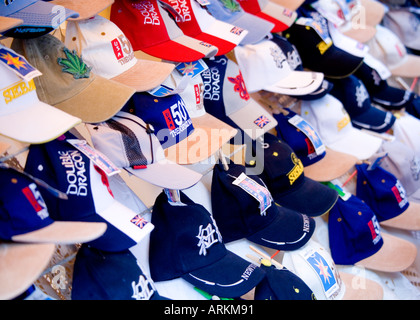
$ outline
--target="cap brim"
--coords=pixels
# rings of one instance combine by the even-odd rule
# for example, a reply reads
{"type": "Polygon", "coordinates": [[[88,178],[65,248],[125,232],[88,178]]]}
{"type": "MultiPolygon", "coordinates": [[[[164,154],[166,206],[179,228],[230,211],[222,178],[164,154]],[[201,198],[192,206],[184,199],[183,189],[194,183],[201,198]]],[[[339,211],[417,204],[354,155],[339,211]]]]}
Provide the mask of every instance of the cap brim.
{"type": "Polygon", "coordinates": [[[351,116],[351,121],[353,125],[357,128],[371,130],[379,133],[383,133],[391,129],[394,124],[396,120],[396,116],[393,116],[391,112],[382,110],[375,107],[371,106],[364,112],[356,116],[351,116]]]}
{"type": "Polygon", "coordinates": [[[341,152],[326,148],[326,153],[324,157],[319,161],[308,166],[304,166],[304,172],[305,176],[311,179],[316,181],[320,181],[324,182],[333,180],[338,178],[342,176],[355,166],[359,159],[353,155],[346,153],[341,152]]]}
{"type": "Polygon", "coordinates": [[[115,0],[90,0],[87,2],[80,0],[54,0],[49,2],[50,4],[59,5],[79,13],[79,17],[75,18],[69,18],[69,20],[75,20],[73,21],[84,20],[90,18],[98,14],[113,4],[115,0]]]}
{"type": "Polygon", "coordinates": [[[360,160],[364,160],[368,159],[377,152],[382,144],[383,140],[360,130],[352,127],[345,136],[342,136],[341,139],[333,143],[328,144],[329,148],[340,152],[344,152],[355,156],[360,160]]]}
{"type": "Polygon", "coordinates": [[[21,294],[26,290],[37,280],[48,265],[55,251],[55,245],[51,243],[41,244],[5,243],[0,243],[0,300],[7,300],[15,298],[21,294]]]}
{"type": "Polygon", "coordinates": [[[201,180],[202,175],[190,169],[184,167],[168,159],[148,165],[146,169],[137,169],[127,168],[126,170],[137,177],[145,181],[162,188],[181,190],[186,189],[193,186],[201,180]]]}
{"type": "Polygon", "coordinates": [[[283,6],[293,11],[297,10],[305,1],[306,0],[269,0],[271,1],[278,4],[283,6]]]}
{"type": "Polygon", "coordinates": [[[25,106],[20,109],[6,115],[0,116],[0,133],[11,138],[21,142],[33,144],[45,143],[49,141],[53,140],[75,126],[82,122],[80,118],[73,116],[54,107],[40,101],[34,104],[25,106]]]}
{"type": "Polygon", "coordinates": [[[10,144],[2,141],[0,141],[0,155],[2,155],[10,148],[10,144]]]}
{"type": "Polygon", "coordinates": [[[339,271],[339,276],[343,283],[345,288],[345,292],[341,300],[382,300],[384,293],[383,287],[375,281],[365,278],[359,280],[361,277],[348,273],[339,271]],[[363,286],[359,285],[355,286],[353,281],[359,281],[363,281],[363,286]]]}
{"type": "Polygon", "coordinates": [[[402,63],[395,67],[391,66],[388,65],[388,67],[391,72],[393,76],[398,76],[402,77],[415,78],[420,76],[420,56],[415,55],[413,54],[407,53],[402,63]]]}
{"type": "Polygon", "coordinates": [[[258,138],[277,126],[277,120],[260,105],[254,100],[252,98],[249,103],[240,109],[228,115],[231,120],[254,140],[258,138]],[[265,119],[261,119],[262,116],[265,119]]]}
{"type": "Polygon", "coordinates": [[[408,208],[404,212],[393,218],[379,222],[383,226],[390,227],[399,229],[415,231],[420,231],[420,203],[410,202],[408,208]]]}
{"type": "Polygon", "coordinates": [[[46,243],[65,244],[72,244],[88,242],[93,240],[99,237],[105,233],[107,227],[105,223],[96,222],[98,223],[73,221],[55,221],[51,224],[41,229],[19,235],[13,236],[11,240],[18,242],[46,243]]]}
{"type": "Polygon", "coordinates": [[[221,259],[209,266],[198,269],[182,276],[183,279],[209,294],[227,298],[238,298],[252,290],[264,277],[264,272],[257,266],[248,262],[235,254],[227,250],[227,254],[221,259]]]}
{"type": "Polygon", "coordinates": [[[209,46],[201,44],[200,45],[201,41],[188,36],[183,35],[169,41],[164,42],[157,45],[145,48],[141,48],[142,51],[152,56],[157,57],[164,60],[178,62],[188,62],[195,61],[199,60],[203,58],[208,58],[212,57],[217,54],[218,50],[216,46],[210,45],[209,46]]]}
{"type": "Polygon", "coordinates": [[[211,44],[217,47],[219,49],[218,50],[216,55],[224,55],[233,50],[237,45],[237,44],[230,42],[226,41],[222,39],[207,33],[201,33],[195,36],[194,37],[194,38],[211,44]]]}
{"type": "Polygon", "coordinates": [[[417,252],[417,248],[413,243],[389,234],[384,234],[382,231],[381,235],[383,239],[383,245],[376,253],[354,264],[357,266],[361,266],[370,269],[385,272],[400,272],[406,269],[412,265],[416,258],[417,252]]]}
{"type": "Polygon", "coordinates": [[[301,247],[307,243],[311,237],[315,229],[315,219],[306,219],[309,221],[305,221],[306,218],[298,212],[282,207],[277,206],[278,212],[275,219],[265,228],[247,237],[248,240],[263,246],[277,250],[295,250],[301,247]],[[289,233],[291,226],[297,231],[295,239],[286,239],[284,235],[285,233],[289,233]],[[303,231],[307,229],[309,231],[303,231]]]}
{"type": "Polygon", "coordinates": [[[274,24],[274,28],[270,31],[273,33],[281,32],[286,30],[293,24],[297,17],[297,13],[290,10],[290,15],[285,15],[286,8],[280,5],[271,1],[268,1],[266,6],[262,9],[260,13],[256,14],[257,16],[266,20],[274,24]]]}
{"type": "Polygon", "coordinates": [[[245,37],[241,42],[242,45],[250,44],[254,44],[264,39],[267,35],[271,34],[271,30],[274,28],[274,24],[258,17],[245,12],[230,23],[248,31],[248,33],[245,37]]]}
{"type": "Polygon", "coordinates": [[[138,59],[135,65],[126,71],[110,79],[112,80],[130,87],[134,88],[138,92],[142,92],[150,90],[158,86],[164,82],[169,76],[174,69],[176,65],[170,63],[147,60],[142,60],[138,59]]]}
{"type": "Polygon", "coordinates": [[[166,158],[178,164],[193,164],[205,160],[215,153],[232,138],[236,135],[237,130],[213,116],[207,113],[201,117],[191,118],[195,130],[187,137],[176,144],[164,150],[166,158]]]}
{"type": "Polygon", "coordinates": [[[326,94],[330,93],[333,88],[333,83],[329,81],[324,79],[322,83],[318,89],[306,95],[303,95],[295,96],[301,100],[313,100],[320,99],[326,95],[326,94]]]}
{"type": "Polygon", "coordinates": [[[23,20],[21,19],[12,18],[8,17],[1,16],[0,19],[0,33],[17,26],[21,25],[23,22],[23,20]]]}
{"type": "Polygon", "coordinates": [[[361,28],[353,28],[352,26],[349,28],[341,28],[340,30],[344,35],[357,41],[363,43],[365,43],[374,38],[374,37],[376,33],[376,28],[370,25],[366,25],[361,28]]]}
{"type": "Polygon", "coordinates": [[[290,191],[285,193],[276,193],[275,188],[274,190],[270,189],[274,199],[279,205],[313,217],[322,215],[328,212],[335,204],[338,198],[338,193],[334,190],[324,185],[305,176],[299,186],[295,187],[290,191]]]}
{"type": "Polygon", "coordinates": [[[385,5],[377,1],[367,0],[359,0],[365,11],[366,17],[366,24],[367,24],[374,27],[382,22],[383,19],[385,14],[385,5]]]}
{"type": "Polygon", "coordinates": [[[273,85],[268,86],[263,89],[268,91],[282,94],[289,95],[297,96],[310,94],[319,89],[324,79],[324,75],[320,72],[300,71],[292,71],[288,76],[280,80],[273,85]]]}
{"type": "Polygon", "coordinates": [[[106,79],[95,74],[95,79],[85,89],[78,94],[67,100],[59,103],[54,106],[70,114],[79,118],[84,122],[89,123],[98,123],[108,120],[121,110],[122,108],[135,92],[135,90],[131,87],[126,86],[115,81],[106,79]]]}
{"type": "MultiPolygon", "coordinates": [[[[235,26],[226,22],[220,20],[214,19],[212,24],[205,27],[205,33],[214,37],[222,39],[227,42],[232,43],[236,45],[239,45],[249,32],[249,31],[241,28],[242,30],[239,35],[231,31],[235,26]]],[[[222,54],[221,53],[221,48],[219,47],[218,55],[222,54]]]]}

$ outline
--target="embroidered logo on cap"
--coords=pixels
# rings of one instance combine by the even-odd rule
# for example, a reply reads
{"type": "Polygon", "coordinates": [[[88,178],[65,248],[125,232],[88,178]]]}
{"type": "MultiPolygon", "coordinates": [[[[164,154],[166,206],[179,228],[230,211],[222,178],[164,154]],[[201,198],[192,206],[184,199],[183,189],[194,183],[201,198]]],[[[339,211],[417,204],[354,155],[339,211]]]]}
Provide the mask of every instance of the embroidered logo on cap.
{"type": "Polygon", "coordinates": [[[35,90],[36,88],[33,80],[28,81],[30,82],[20,81],[13,85],[8,87],[3,90],[2,95],[6,104],[7,104],[20,97],[25,95],[26,94],[35,90]]]}
{"type": "Polygon", "coordinates": [[[142,275],[141,276],[140,274],[138,283],[132,282],[133,293],[132,298],[136,299],[137,300],[149,300],[157,290],[154,284],[154,283],[147,279],[142,275]]]}
{"type": "Polygon", "coordinates": [[[262,129],[263,128],[272,121],[266,117],[267,116],[262,115],[261,116],[257,118],[254,122],[258,127],[262,129]]]}
{"type": "Polygon", "coordinates": [[[116,58],[121,65],[123,65],[129,62],[135,58],[133,49],[131,43],[125,36],[126,35],[121,35],[116,38],[112,40],[111,41],[111,45],[116,58]]]}
{"type": "Polygon", "coordinates": [[[82,58],[78,56],[75,50],[71,51],[68,48],[64,47],[63,50],[67,58],[57,58],[57,63],[62,66],[63,66],[62,71],[71,74],[75,79],[88,78],[90,77],[91,66],[90,68],[83,62],[82,58]]]}
{"type": "Polygon", "coordinates": [[[22,189],[22,192],[30,203],[34,209],[40,219],[44,219],[49,217],[49,213],[48,213],[46,205],[39,191],[38,191],[35,183],[31,183],[26,187],[22,189]]]}
{"type": "Polygon", "coordinates": [[[397,180],[395,186],[394,185],[391,189],[397,201],[400,208],[403,208],[408,202],[406,195],[406,192],[400,181],[397,180]]]}
{"type": "Polygon", "coordinates": [[[241,11],[241,7],[240,7],[239,3],[238,3],[234,0],[220,0],[220,1],[226,9],[227,9],[232,12],[239,12],[241,11]]]}
{"type": "Polygon", "coordinates": [[[361,84],[360,85],[356,87],[356,91],[355,93],[357,104],[359,108],[363,107],[363,103],[369,98],[369,95],[365,87],[361,84]]]}
{"type": "Polygon", "coordinates": [[[234,84],[234,91],[239,93],[241,99],[248,101],[250,98],[250,96],[246,88],[246,86],[241,72],[239,70],[239,75],[238,75],[235,77],[227,77],[227,78],[230,82],[234,84]]]}
{"type": "Polygon", "coordinates": [[[380,227],[378,222],[376,216],[373,216],[371,220],[368,222],[368,226],[370,230],[372,237],[372,243],[376,245],[382,238],[381,234],[380,233],[380,227]]]}
{"type": "Polygon", "coordinates": [[[206,256],[207,254],[207,249],[208,249],[214,244],[218,242],[222,242],[222,239],[220,233],[209,223],[204,229],[202,224],[199,227],[199,232],[197,236],[196,236],[199,240],[197,244],[197,245],[200,249],[199,250],[199,255],[202,255],[206,256]]]}
{"type": "Polygon", "coordinates": [[[291,159],[292,161],[295,165],[293,169],[287,174],[287,176],[289,179],[290,185],[294,185],[293,184],[300,176],[303,172],[304,167],[301,161],[296,155],[293,151],[291,154],[291,159]]]}

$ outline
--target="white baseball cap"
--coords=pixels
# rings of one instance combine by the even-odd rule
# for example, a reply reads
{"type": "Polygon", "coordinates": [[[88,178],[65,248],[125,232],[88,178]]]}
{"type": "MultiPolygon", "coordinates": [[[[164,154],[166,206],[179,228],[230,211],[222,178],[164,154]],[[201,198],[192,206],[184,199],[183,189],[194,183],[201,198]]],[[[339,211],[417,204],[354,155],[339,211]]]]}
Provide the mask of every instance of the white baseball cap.
{"type": "Polygon", "coordinates": [[[79,21],[68,21],[66,29],[65,45],[71,50],[75,50],[92,69],[94,73],[103,77],[123,84],[132,87],[138,91],[146,91],[154,88],[162,83],[170,74],[176,65],[170,63],[141,59],[136,58],[130,42],[118,26],[109,20],[101,16],[97,15],[90,19],[79,21]]]}
{"type": "Polygon", "coordinates": [[[420,157],[420,120],[408,113],[402,114],[397,114],[396,120],[394,126],[393,131],[395,138],[411,148],[418,157],[420,157]]]}
{"type": "Polygon", "coordinates": [[[341,102],[329,93],[320,99],[311,101],[302,101],[301,110],[301,116],[312,125],[321,137],[325,145],[331,149],[342,152],[354,155],[360,160],[364,160],[369,158],[378,151],[383,141],[382,139],[369,134],[353,127],[349,116],[341,102]]]}
{"type": "Polygon", "coordinates": [[[288,63],[285,55],[278,45],[274,42],[269,40],[264,40],[256,44],[236,47],[234,51],[240,69],[243,75],[245,83],[249,92],[255,92],[261,90],[265,90],[277,93],[289,95],[305,95],[313,92],[320,87],[324,79],[323,73],[317,72],[293,70],[288,63]]]}
{"type": "MultiPolygon", "coordinates": [[[[18,76],[4,64],[0,62],[0,72],[2,76],[0,80],[0,89],[1,93],[0,106],[0,133],[13,139],[26,143],[31,143],[35,144],[49,142],[83,121],[79,118],[71,115],[39,100],[36,91],[36,87],[33,79],[29,81],[24,80],[18,76]]],[[[26,63],[20,60],[22,64],[26,63]]]]}
{"type": "Polygon", "coordinates": [[[382,62],[388,67],[393,76],[398,76],[412,78],[420,76],[420,56],[408,53],[404,45],[395,33],[383,26],[378,25],[376,26],[377,32],[375,37],[366,43],[369,47],[369,53],[382,62]]]}

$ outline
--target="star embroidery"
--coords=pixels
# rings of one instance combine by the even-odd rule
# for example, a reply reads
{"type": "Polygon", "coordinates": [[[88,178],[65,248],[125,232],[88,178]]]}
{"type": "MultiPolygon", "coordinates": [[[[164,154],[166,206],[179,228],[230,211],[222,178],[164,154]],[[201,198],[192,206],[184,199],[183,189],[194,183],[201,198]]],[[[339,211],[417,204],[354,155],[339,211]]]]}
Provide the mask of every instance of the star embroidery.
{"type": "Polygon", "coordinates": [[[314,130],[309,126],[305,124],[304,126],[303,124],[303,126],[304,131],[309,135],[307,136],[311,137],[314,142],[318,142],[319,141],[318,136],[314,130]]]}
{"type": "Polygon", "coordinates": [[[329,269],[329,267],[324,265],[322,261],[321,260],[319,261],[316,260],[317,262],[316,266],[319,268],[319,275],[323,277],[324,282],[330,283],[329,279],[331,276],[328,271],[329,269]]]}
{"type": "Polygon", "coordinates": [[[186,63],[184,63],[184,67],[183,67],[179,69],[182,73],[182,74],[187,75],[193,75],[195,70],[197,70],[196,65],[196,64],[192,62],[188,64],[186,63]]]}
{"type": "Polygon", "coordinates": [[[0,57],[3,61],[7,62],[7,65],[12,65],[18,69],[22,68],[27,69],[26,64],[25,62],[20,60],[18,56],[15,57],[13,56],[9,53],[5,54],[2,54],[0,57]]]}

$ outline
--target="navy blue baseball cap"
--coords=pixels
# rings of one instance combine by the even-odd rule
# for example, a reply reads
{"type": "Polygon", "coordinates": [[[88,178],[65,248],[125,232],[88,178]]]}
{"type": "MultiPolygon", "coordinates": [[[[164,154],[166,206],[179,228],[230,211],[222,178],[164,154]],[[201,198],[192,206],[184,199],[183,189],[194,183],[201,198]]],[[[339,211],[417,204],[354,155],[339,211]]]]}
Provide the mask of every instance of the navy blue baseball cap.
{"type": "Polygon", "coordinates": [[[256,154],[264,154],[263,159],[258,159],[254,160],[247,165],[250,171],[257,165],[256,161],[263,161],[263,172],[258,175],[265,184],[272,195],[275,202],[282,206],[313,217],[322,215],[330,210],[334,205],[338,197],[337,191],[332,189],[321,183],[313,180],[305,176],[303,164],[288,144],[271,134],[267,133],[264,136],[264,142],[262,145],[256,144],[255,148],[264,148],[263,152],[256,152],[256,154]]]}
{"type": "Polygon", "coordinates": [[[304,166],[305,176],[317,181],[330,181],[340,177],[353,168],[358,161],[357,157],[346,153],[340,152],[327,148],[324,144],[321,138],[317,132],[308,122],[293,111],[287,108],[283,108],[279,113],[274,113],[273,116],[277,120],[278,124],[276,128],[277,137],[288,144],[296,154],[304,166]]]}
{"type": "Polygon", "coordinates": [[[230,163],[229,168],[226,172],[221,164],[214,165],[211,189],[211,199],[213,216],[226,243],[244,238],[261,245],[278,250],[294,250],[301,247],[309,241],[315,229],[315,219],[278,205],[272,200],[270,192],[266,189],[264,184],[258,176],[247,176],[245,172],[246,168],[240,164],[230,163]]]}
{"type": "Polygon", "coordinates": [[[71,300],[169,300],[168,298],[160,296],[152,279],[148,278],[139,265],[135,256],[134,256],[129,249],[117,252],[110,252],[97,249],[85,244],[83,244],[78,251],[75,258],[73,273],[71,296],[71,300]]]}
{"type": "Polygon", "coordinates": [[[356,196],[352,195],[346,200],[340,197],[334,207],[330,210],[328,222],[329,242],[332,258],[336,264],[347,265],[356,265],[379,271],[390,272],[399,272],[409,267],[415,260],[417,253],[417,249],[415,245],[410,242],[392,235],[382,233],[376,216],[369,206],[356,196]]]}
{"type": "Polygon", "coordinates": [[[420,230],[420,204],[414,202],[410,203],[405,189],[401,182],[391,173],[377,165],[374,169],[369,169],[369,164],[356,165],[357,173],[357,182],[356,195],[366,203],[372,209],[381,225],[408,230],[420,230]]]}
{"type": "Polygon", "coordinates": [[[265,274],[258,266],[249,262],[230,251],[226,249],[222,237],[212,216],[202,205],[194,203],[181,190],[180,195],[181,204],[170,204],[164,191],[158,196],[153,207],[152,223],[156,226],[150,237],[149,262],[151,277],[156,282],[174,279],[180,277],[200,289],[212,295],[228,298],[240,297],[252,289],[264,278],[265,274]]]}
{"type": "Polygon", "coordinates": [[[278,269],[265,259],[260,266],[266,273],[266,278],[256,286],[255,291],[254,300],[317,300],[313,292],[303,280],[286,268],[278,269]]]}
{"type": "MultiPolygon", "coordinates": [[[[273,34],[271,41],[275,42],[281,49],[285,55],[288,63],[293,70],[304,71],[304,69],[301,58],[298,51],[295,46],[284,37],[278,34],[273,34]]],[[[293,96],[301,100],[311,100],[320,99],[331,91],[333,86],[332,82],[331,82],[326,79],[324,79],[321,85],[316,90],[309,94],[305,95],[293,96]]]]}
{"type": "Polygon", "coordinates": [[[392,128],[397,118],[389,111],[383,110],[373,106],[368,92],[362,81],[352,74],[351,76],[341,79],[337,79],[333,80],[334,86],[330,93],[334,97],[341,101],[345,109],[349,115],[353,126],[359,129],[365,129],[381,133],[385,132],[392,128]]]}
{"type": "MultiPolygon", "coordinates": [[[[105,223],[75,222],[68,222],[56,221],[53,219],[41,193],[41,191],[48,193],[43,187],[39,188],[32,178],[21,172],[11,168],[0,168],[0,238],[4,241],[9,241],[35,243],[74,244],[96,239],[104,234],[106,227],[105,223]]],[[[51,194],[52,198],[57,196],[51,194]]]]}
{"type": "Polygon", "coordinates": [[[48,143],[30,146],[25,167],[26,172],[46,182],[51,186],[67,194],[68,200],[60,199],[43,190],[40,191],[50,212],[51,218],[57,221],[70,221],[101,222],[106,223],[107,229],[102,236],[92,241],[86,242],[99,249],[110,251],[120,251],[131,247],[138,243],[153,230],[153,225],[134,211],[117,201],[113,196],[106,173],[93,163],[86,155],[66,140],[77,138],[68,131],[66,134],[48,143]]]}
{"type": "Polygon", "coordinates": [[[121,110],[134,115],[138,117],[147,123],[153,126],[155,135],[158,137],[163,149],[169,148],[179,143],[184,140],[193,132],[194,128],[192,121],[189,115],[184,101],[179,94],[174,94],[161,97],[157,97],[152,95],[147,92],[136,92],[128,101],[121,110]]]}

